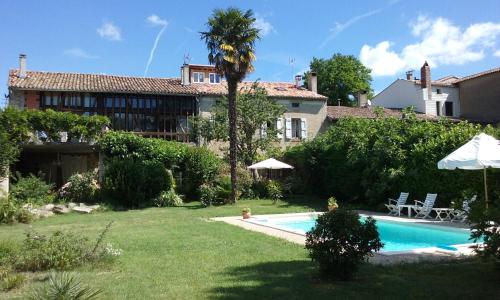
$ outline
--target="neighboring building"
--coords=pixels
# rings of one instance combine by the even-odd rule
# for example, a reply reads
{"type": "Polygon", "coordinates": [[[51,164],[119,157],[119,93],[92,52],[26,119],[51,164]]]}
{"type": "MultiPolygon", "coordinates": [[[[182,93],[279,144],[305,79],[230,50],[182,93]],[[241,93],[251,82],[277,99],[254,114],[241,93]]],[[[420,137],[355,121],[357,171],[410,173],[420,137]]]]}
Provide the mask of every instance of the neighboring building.
{"type": "Polygon", "coordinates": [[[407,79],[398,79],[372,99],[373,105],[387,108],[400,109],[413,106],[417,112],[432,116],[447,116],[457,118],[460,116],[459,92],[457,87],[453,83],[459,78],[452,76],[448,76],[431,82],[430,68],[427,62],[421,67],[421,80],[415,79],[411,71],[407,72],[407,79]]]}
{"type": "Polygon", "coordinates": [[[455,76],[447,76],[434,81],[431,80],[430,66],[425,62],[421,69],[421,80],[414,79],[412,71],[406,72],[406,79],[398,79],[373,98],[373,105],[396,109],[401,109],[410,106],[414,106],[416,111],[431,116],[444,116],[464,119],[476,122],[497,124],[500,120],[500,68],[490,70],[462,78],[455,76]]]}
{"type": "Polygon", "coordinates": [[[468,120],[481,123],[491,123],[493,124],[500,123],[500,68],[490,70],[459,79],[456,83],[459,88],[459,94],[462,114],[461,117],[468,120]]]}
{"type": "MultiPolygon", "coordinates": [[[[189,118],[200,115],[208,116],[212,107],[218,99],[227,94],[227,84],[216,71],[214,66],[186,64],[181,67],[181,78],[152,78],[73,73],[26,71],[26,55],[20,55],[19,69],[9,71],[8,87],[9,91],[9,105],[23,109],[52,109],[58,111],[68,111],[84,115],[104,115],[110,117],[112,129],[130,131],[145,137],[154,137],[183,142],[193,142],[191,139],[189,118]]],[[[283,116],[269,126],[275,126],[283,132],[279,137],[282,147],[313,138],[327,126],[326,97],[317,93],[317,79],[314,72],[310,79],[312,90],[302,88],[299,83],[273,82],[260,82],[259,85],[265,88],[269,96],[287,108],[283,116]]],[[[46,174],[48,180],[60,184],[66,181],[67,177],[74,173],[97,167],[99,159],[93,146],[80,144],[66,145],[26,145],[17,166],[23,170],[35,173],[40,170],[46,174]]],[[[242,82],[240,88],[249,89],[254,82],[242,82]]]]}

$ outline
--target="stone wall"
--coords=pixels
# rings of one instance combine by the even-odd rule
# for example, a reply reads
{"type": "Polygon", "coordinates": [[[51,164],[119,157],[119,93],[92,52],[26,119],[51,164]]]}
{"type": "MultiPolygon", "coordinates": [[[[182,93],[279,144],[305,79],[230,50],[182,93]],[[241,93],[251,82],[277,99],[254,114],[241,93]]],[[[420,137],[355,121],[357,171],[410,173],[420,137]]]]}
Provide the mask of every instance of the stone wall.
{"type": "Polygon", "coordinates": [[[459,83],[460,103],[460,107],[461,117],[468,120],[495,124],[500,122],[500,72],[493,73],[468,80],[459,83]]]}

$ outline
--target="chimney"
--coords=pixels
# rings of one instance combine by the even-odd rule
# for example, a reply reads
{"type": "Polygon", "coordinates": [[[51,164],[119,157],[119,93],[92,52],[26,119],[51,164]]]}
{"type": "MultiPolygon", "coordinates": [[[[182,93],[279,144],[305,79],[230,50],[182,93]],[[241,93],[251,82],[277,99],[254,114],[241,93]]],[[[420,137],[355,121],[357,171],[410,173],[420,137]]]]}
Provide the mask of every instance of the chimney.
{"type": "Polygon", "coordinates": [[[296,75],[295,78],[295,87],[298,88],[302,85],[301,84],[302,76],[300,75],[296,75]]]}
{"type": "Polygon", "coordinates": [[[25,78],[26,76],[26,55],[24,54],[20,54],[19,57],[19,77],[21,78],[25,78]]]}
{"type": "Polygon", "coordinates": [[[357,98],[358,102],[358,106],[360,107],[364,107],[368,106],[368,100],[366,91],[360,91],[362,92],[358,92],[357,98]]]}
{"type": "Polygon", "coordinates": [[[190,74],[189,65],[187,64],[183,64],[181,67],[181,84],[185,86],[190,84],[190,74]]]}
{"type": "Polygon", "coordinates": [[[413,71],[414,70],[408,70],[406,73],[406,79],[410,81],[413,81],[414,80],[413,71]]]}
{"type": "MultiPolygon", "coordinates": [[[[425,100],[431,100],[432,96],[431,79],[430,67],[427,61],[426,60],[424,64],[421,68],[421,80],[420,78],[421,84],[421,88],[423,89],[427,89],[427,99],[425,100]]],[[[424,99],[426,98],[424,94],[424,99]]]]}
{"type": "Polygon", "coordinates": [[[311,71],[309,75],[308,85],[308,89],[313,92],[316,93],[317,93],[317,73],[311,71]]]}

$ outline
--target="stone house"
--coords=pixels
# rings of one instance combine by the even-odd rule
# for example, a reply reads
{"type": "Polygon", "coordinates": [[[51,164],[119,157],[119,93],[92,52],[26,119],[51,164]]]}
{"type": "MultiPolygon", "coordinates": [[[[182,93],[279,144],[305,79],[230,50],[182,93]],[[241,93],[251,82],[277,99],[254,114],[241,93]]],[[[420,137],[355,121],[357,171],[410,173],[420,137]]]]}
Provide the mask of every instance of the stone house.
{"type": "MultiPolygon", "coordinates": [[[[22,109],[52,109],[58,111],[68,111],[83,115],[104,115],[110,118],[112,129],[130,131],[145,137],[153,137],[182,142],[197,143],[191,139],[189,118],[200,115],[209,115],[211,108],[217,100],[227,94],[227,83],[216,71],[214,66],[204,65],[184,64],[181,68],[181,76],[176,78],[151,78],[94,74],[51,72],[27,70],[26,55],[20,55],[18,69],[10,70],[8,79],[9,105],[22,109]]],[[[310,89],[301,88],[299,81],[292,82],[259,82],[259,85],[265,88],[269,96],[286,107],[286,111],[282,117],[277,119],[275,126],[283,131],[279,136],[281,146],[292,145],[314,137],[327,127],[327,118],[326,97],[317,93],[317,77],[312,72],[310,89]]],[[[61,184],[73,173],[96,167],[99,160],[95,155],[96,149],[90,145],[71,145],[29,145],[24,148],[19,165],[25,170],[27,165],[30,172],[43,171],[49,180],[61,184]]],[[[250,87],[254,82],[243,82],[240,86],[244,89],[250,87]]]]}

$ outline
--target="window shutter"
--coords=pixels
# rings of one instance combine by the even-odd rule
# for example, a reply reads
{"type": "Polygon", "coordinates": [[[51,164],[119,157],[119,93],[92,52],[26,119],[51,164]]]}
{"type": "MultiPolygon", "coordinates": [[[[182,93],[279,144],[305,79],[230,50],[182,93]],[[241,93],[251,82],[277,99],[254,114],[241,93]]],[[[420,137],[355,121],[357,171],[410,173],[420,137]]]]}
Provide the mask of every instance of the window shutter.
{"type": "Polygon", "coordinates": [[[282,118],[278,118],[276,122],[276,128],[278,132],[277,135],[278,138],[281,139],[283,138],[282,125],[282,118]]]}
{"type": "Polygon", "coordinates": [[[291,139],[292,137],[292,122],[291,118],[285,118],[285,136],[287,139],[291,139]]]}
{"type": "Polygon", "coordinates": [[[301,138],[303,139],[307,139],[307,122],[306,118],[301,118],[301,138]]]}
{"type": "Polygon", "coordinates": [[[264,123],[262,125],[261,123],[261,128],[260,132],[261,138],[263,138],[267,136],[267,125],[268,124],[264,123]]]}

